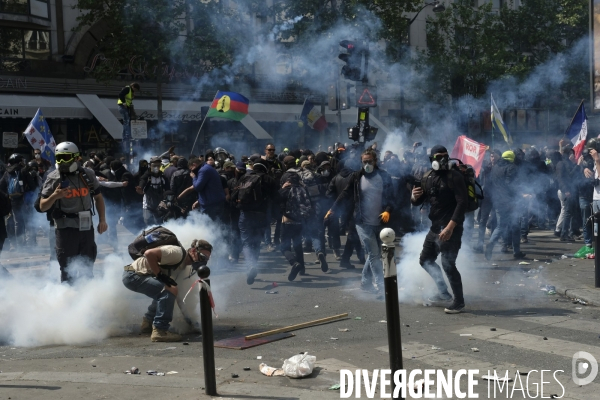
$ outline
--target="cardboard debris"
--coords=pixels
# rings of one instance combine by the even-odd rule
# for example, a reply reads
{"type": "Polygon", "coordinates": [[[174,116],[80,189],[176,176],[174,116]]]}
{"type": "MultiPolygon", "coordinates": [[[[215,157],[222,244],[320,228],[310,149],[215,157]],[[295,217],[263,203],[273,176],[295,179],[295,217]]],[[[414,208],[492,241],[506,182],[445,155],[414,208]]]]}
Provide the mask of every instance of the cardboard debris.
{"type": "Polygon", "coordinates": [[[274,368],[269,366],[264,363],[259,364],[259,369],[262,374],[268,376],[284,376],[284,372],[283,369],[274,368]]]}

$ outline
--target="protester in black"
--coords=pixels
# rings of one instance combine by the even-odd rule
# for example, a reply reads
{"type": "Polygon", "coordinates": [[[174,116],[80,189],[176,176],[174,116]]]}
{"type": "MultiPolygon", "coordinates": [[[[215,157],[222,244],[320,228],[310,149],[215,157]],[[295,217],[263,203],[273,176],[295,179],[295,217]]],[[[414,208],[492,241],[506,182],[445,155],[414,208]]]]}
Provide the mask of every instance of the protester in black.
{"type": "Polygon", "coordinates": [[[440,145],[435,145],[430,152],[432,170],[424,176],[421,186],[413,188],[411,201],[413,205],[419,206],[426,202],[430,204],[429,218],[431,222],[431,226],[425,240],[419,261],[421,266],[427,271],[434,280],[440,292],[429,300],[434,301],[448,301],[452,299],[442,275],[441,268],[436,262],[438,255],[442,253],[442,266],[454,294],[454,302],[444,310],[450,314],[459,313],[465,308],[461,276],[456,266],[456,259],[462,243],[463,224],[467,208],[468,198],[467,188],[464,178],[460,172],[449,168],[449,157],[446,148],[440,145]]]}

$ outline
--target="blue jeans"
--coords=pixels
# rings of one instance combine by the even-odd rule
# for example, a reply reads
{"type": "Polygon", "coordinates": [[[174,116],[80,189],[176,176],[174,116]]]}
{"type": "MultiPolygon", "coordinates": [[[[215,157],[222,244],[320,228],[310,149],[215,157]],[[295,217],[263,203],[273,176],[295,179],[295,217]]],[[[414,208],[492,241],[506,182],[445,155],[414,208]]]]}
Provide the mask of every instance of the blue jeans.
{"type": "Polygon", "coordinates": [[[567,238],[572,236],[572,220],[574,216],[576,211],[577,201],[572,194],[567,197],[563,193],[559,191],[559,198],[561,202],[563,217],[562,224],[560,224],[561,238],[567,238]]]}
{"type": "Polygon", "coordinates": [[[356,229],[367,256],[365,264],[363,268],[361,280],[361,285],[367,285],[370,277],[372,276],[374,280],[374,284],[379,288],[383,288],[383,266],[381,256],[381,247],[380,232],[383,227],[363,224],[357,224],[356,229]]]}
{"type": "Polygon", "coordinates": [[[126,106],[123,105],[119,105],[118,108],[121,115],[123,119],[123,130],[122,134],[123,140],[130,140],[131,138],[131,134],[130,115],[128,110],[126,106]]]}
{"type": "Polygon", "coordinates": [[[261,240],[264,234],[266,219],[266,213],[250,211],[241,211],[239,221],[240,234],[242,243],[242,250],[247,268],[257,267],[260,253],[260,246],[261,240]]]}
{"type": "Polygon", "coordinates": [[[501,237],[505,237],[505,245],[507,246],[512,243],[513,249],[513,253],[516,254],[520,253],[520,235],[519,212],[518,210],[497,207],[496,211],[497,223],[497,227],[494,231],[491,237],[488,245],[493,249],[493,247],[501,237]]]}
{"type": "Polygon", "coordinates": [[[313,248],[316,254],[325,253],[323,248],[322,233],[322,220],[320,220],[316,217],[312,217],[305,221],[303,234],[306,239],[311,239],[313,248]]]}
{"type": "Polygon", "coordinates": [[[176,301],[176,296],[164,289],[165,285],[150,275],[140,275],[131,271],[125,271],[122,277],[122,281],[125,287],[135,292],[144,294],[153,299],[144,317],[149,321],[153,321],[153,325],[158,329],[163,330],[168,330],[173,317],[174,306],[176,301]]]}
{"type": "Polygon", "coordinates": [[[593,239],[592,232],[592,222],[588,223],[588,219],[591,215],[592,209],[592,201],[579,196],[579,206],[581,211],[582,223],[582,227],[584,239],[585,244],[592,244],[593,239]]]}

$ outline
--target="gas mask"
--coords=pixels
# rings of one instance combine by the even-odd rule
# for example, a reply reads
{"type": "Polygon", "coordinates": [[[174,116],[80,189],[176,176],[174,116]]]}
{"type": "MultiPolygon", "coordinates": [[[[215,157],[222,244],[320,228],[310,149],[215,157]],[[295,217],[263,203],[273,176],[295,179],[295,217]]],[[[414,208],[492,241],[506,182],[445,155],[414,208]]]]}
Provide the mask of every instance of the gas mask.
{"type": "Polygon", "coordinates": [[[430,159],[432,160],[431,165],[432,169],[436,171],[441,170],[448,170],[449,168],[449,158],[448,154],[443,156],[433,157],[430,159]]]}
{"type": "Polygon", "coordinates": [[[196,272],[197,273],[199,278],[203,279],[207,278],[210,274],[210,269],[206,266],[208,261],[208,257],[198,251],[197,253],[198,257],[198,261],[196,261],[192,262],[192,270],[196,272]]]}

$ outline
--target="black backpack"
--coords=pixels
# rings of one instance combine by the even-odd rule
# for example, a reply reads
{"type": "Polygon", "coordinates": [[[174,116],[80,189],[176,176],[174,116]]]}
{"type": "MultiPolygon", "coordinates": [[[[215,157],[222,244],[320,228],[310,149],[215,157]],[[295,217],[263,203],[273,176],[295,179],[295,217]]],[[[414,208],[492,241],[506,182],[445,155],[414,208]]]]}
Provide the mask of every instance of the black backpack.
{"type": "MultiPolygon", "coordinates": [[[[476,181],[474,169],[471,165],[468,165],[457,159],[450,159],[458,162],[458,165],[453,165],[451,169],[460,172],[464,179],[467,188],[468,200],[466,212],[473,212],[479,208],[484,197],[483,189],[480,184],[476,181]]],[[[428,194],[430,187],[429,178],[433,170],[430,170],[424,174],[422,178],[422,183],[423,193],[428,194]]],[[[452,190],[454,190],[452,182],[452,179],[448,179],[448,187],[452,190]]]]}
{"type": "Polygon", "coordinates": [[[169,230],[161,226],[157,226],[144,231],[134,239],[134,240],[128,247],[128,251],[133,260],[140,258],[146,250],[168,245],[180,246],[184,252],[182,260],[178,263],[173,265],[165,265],[161,264],[160,267],[169,268],[177,268],[183,263],[187,255],[187,251],[181,244],[175,234],[169,230]]]}
{"type": "Polygon", "coordinates": [[[262,177],[257,174],[245,174],[240,180],[236,189],[237,192],[236,207],[242,210],[254,210],[263,203],[265,199],[262,192],[262,177]]]}
{"type": "Polygon", "coordinates": [[[313,210],[308,192],[303,186],[297,185],[290,186],[290,188],[286,202],[284,216],[296,222],[302,222],[309,218],[312,214],[313,210]]]}

